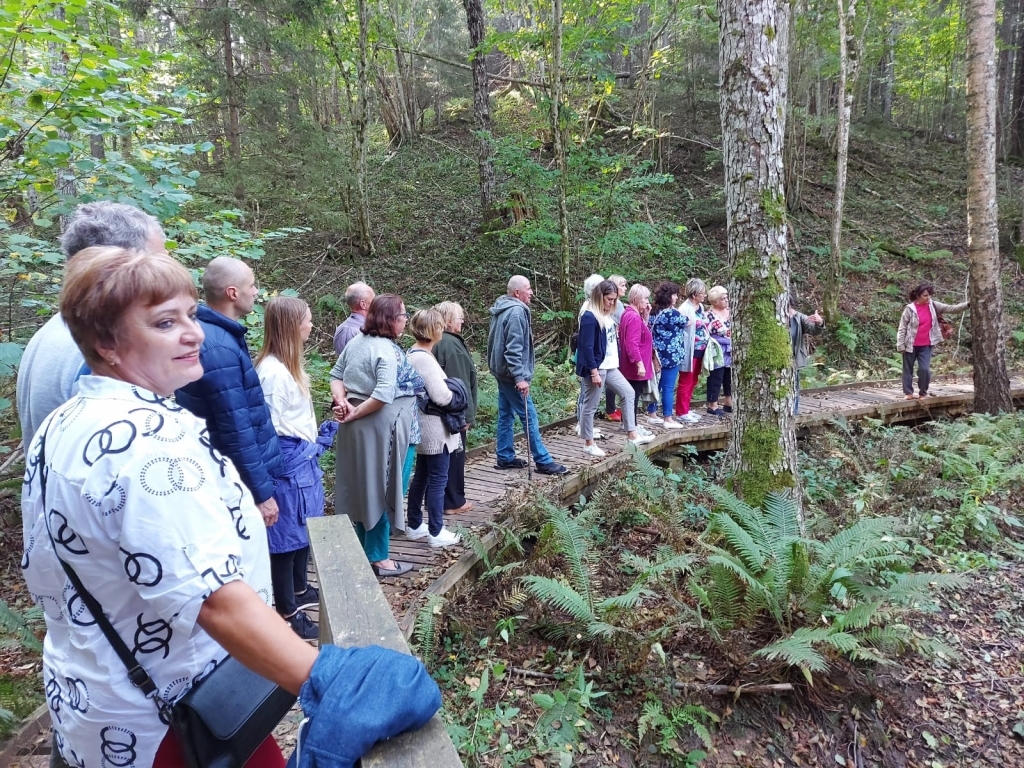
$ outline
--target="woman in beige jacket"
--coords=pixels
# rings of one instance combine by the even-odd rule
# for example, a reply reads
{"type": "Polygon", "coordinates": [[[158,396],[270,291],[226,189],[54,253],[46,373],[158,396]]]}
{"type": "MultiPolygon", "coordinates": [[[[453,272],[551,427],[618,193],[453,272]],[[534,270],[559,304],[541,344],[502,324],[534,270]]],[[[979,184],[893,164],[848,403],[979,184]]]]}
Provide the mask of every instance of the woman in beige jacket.
{"type": "Polygon", "coordinates": [[[923,282],[909,293],[910,301],[902,313],[897,336],[897,346],[903,357],[902,379],[903,389],[906,399],[910,400],[928,396],[928,392],[931,376],[930,366],[933,347],[942,341],[942,333],[938,318],[940,314],[956,314],[964,312],[968,307],[968,302],[952,305],[932,300],[935,286],[923,282]],[[913,393],[913,375],[915,362],[918,366],[919,396],[913,393]]]}

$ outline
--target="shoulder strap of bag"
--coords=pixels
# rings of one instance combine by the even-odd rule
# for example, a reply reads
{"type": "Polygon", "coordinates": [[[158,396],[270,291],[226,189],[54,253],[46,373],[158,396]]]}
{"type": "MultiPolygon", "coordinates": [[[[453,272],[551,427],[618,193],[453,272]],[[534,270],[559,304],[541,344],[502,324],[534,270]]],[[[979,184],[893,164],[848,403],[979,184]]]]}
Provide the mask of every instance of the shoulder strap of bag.
{"type": "MultiPolygon", "coordinates": [[[[157,686],[145,668],[140,664],[104,613],[102,607],[92,594],[84,586],[74,569],[57,554],[57,546],[50,531],[48,522],[44,521],[53,546],[54,553],[75,589],[109,643],[126,669],[128,678],[134,686],[140,689],[146,697],[154,700],[164,723],[170,723],[170,705],[159,696],[157,686]]],[[[46,498],[46,481],[48,473],[46,467],[46,443],[49,432],[49,426],[41,438],[39,468],[42,500],[45,514],[47,509],[46,498]]]]}

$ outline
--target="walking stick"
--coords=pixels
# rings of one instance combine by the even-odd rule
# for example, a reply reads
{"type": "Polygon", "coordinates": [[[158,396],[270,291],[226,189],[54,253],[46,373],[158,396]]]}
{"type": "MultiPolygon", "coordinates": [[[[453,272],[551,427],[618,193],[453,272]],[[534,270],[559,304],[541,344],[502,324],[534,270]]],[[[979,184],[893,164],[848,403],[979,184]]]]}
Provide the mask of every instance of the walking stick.
{"type": "Polygon", "coordinates": [[[524,404],[524,428],[527,445],[527,458],[526,456],[528,475],[528,482],[532,482],[532,452],[530,440],[529,423],[528,394],[522,393],[524,404]]]}

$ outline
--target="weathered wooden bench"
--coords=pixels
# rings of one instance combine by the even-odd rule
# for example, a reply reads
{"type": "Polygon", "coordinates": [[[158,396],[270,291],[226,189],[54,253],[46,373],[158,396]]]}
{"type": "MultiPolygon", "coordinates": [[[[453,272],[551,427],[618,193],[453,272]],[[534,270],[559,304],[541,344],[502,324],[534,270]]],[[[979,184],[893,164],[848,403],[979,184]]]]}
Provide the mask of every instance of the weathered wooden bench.
{"type": "MultiPolygon", "coordinates": [[[[331,643],[341,646],[377,645],[408,654],[409,649],[380,586],[368,562],[347,515],[308,519],[311,552],[318,576],[321,599],[319,619],[321,644],[331,643]]],[[[423,728],[377,745],[362,760],[363,768],[461,768],[462,764],[438,713],[423,728]]]]}

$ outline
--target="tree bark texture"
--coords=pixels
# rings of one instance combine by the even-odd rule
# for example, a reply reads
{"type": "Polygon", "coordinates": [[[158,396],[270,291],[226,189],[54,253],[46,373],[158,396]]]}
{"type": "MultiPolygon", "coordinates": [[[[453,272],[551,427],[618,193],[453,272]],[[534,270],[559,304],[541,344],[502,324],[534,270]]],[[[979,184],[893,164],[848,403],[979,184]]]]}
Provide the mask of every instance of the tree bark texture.
{"type": "Polygon", "coordinates": [[[974,367],[975,411],[989,413],[1008,412],[1012,410],[1009,379],[1007,368],[999,257],[996,190],[996,5],[995,0],[967,0],[968,56],[967,127],[968,190],[967,195],[968,247],[970,275],[970,306],[972,325],[974,367]]]}
{"type": "Polygon", "coordinates": [[[489,86],[486,62],[486,53],[482,48],[486,35],[486,26],[482,0],[463,0],[467,18],[467,24],[472,55],[473,102],[477,128],[478,164],[480,181],[481,219],[484,230],[497,216],[496,205],[497,185],[494,167],[494,152],[489,105],[489,86]]]}
{"type": "Polygon", "coordinates": [[[847,177],[850,126],[859,64],[858,42],[855,34],[856,0],[841,0],[837,0],[839,40],[840,66],[838,80],[838,104],[836,170],[833,209],[831,214],[830,255],[828,272],[824,290],[823,307],[826,322],[832,326],[840,319],[838,304],[843,274],[842,237],[842,223],[847,177]]]}
{"type": "Polygon", "coordinates": [[[359,247],[367,254],[371,254],[375,251],[371,230],[368,194],[366,184],[369,78],[368,64],[369,32],[369,13],[367,0],[357,0],[358,22],[358,46],[356,67],[357,73],[357,91],[353,117],[353,163],[356,180],[356,234],[359,247]]]}
{"type": "MultiPolygon", "coordinates": [[[[559,273],[560,295],[559,309],[563,312],[573,312],[574,297],[571,284],[571,257],[567,202],[567,184],[568,166],[565,123],[562,107],[563,94],[562,75],[562,45],[563,41],[562,0],[553,0],[552,7],[553,22],[552,29],[552,55],[549,75],[551,104],[550,110],[554,155],[559,174],[557,189],[557,196],[559,227],[559,273]]],[[[564,321],[567,336],[571,327],[572,319],[564,321]]]]}
{"type": "Polygon", "coordinates": [[[724,473],[734,492],[755,506],[771,491],[790,492],[800,507],[795,430],[792,417],[794,369],[787,314],[790,284],[783,161],[786,107],[789,4],[770,0],[721,0],[719,4],[722,137],[726,200],[728,257],[733,277],[730,293],[733,309],[733,369],[736,410],[732,422],[732,437],[724,473]]]}
{"type": "Polygon", "coordinates": [[[1009,140],[1009,155],[1019,158],[1024,158],[1024,23],[1018,20],[1016,41],[1016,72],[1014,82],[1010,114],[1012,119],[1009,140]]]}
{"type": "Polygon", "coordinates": [[[236,200],[243,201],[245,197],[245,190],[241,175],[241,149],[240,110],[235,67],[230,1],[226,0],[223,5],[222,40],[227,108],[227,117],[225,130],[228,146],[229,156],[235,165],[231,172],[236,178],[234,193],[236,200]]]}

